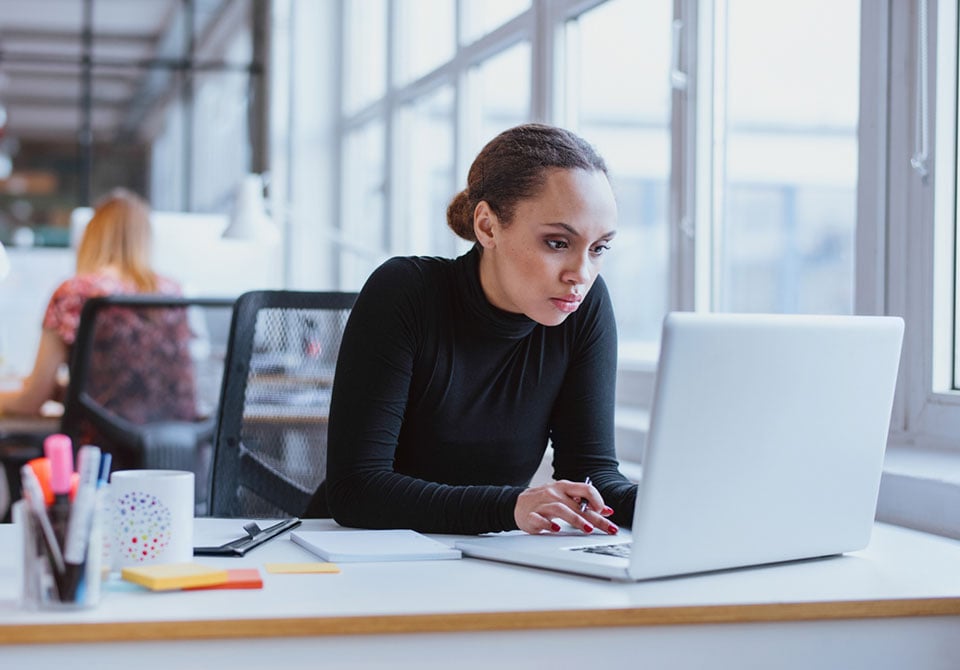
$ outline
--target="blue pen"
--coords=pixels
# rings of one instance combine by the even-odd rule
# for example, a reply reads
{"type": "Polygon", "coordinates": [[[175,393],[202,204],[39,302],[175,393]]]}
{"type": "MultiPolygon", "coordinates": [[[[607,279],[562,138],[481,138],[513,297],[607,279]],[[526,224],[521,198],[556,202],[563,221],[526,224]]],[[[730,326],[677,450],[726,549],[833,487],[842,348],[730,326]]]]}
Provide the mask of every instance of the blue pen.
{"type": "Polygon", "coordinates": [[[100,459],[99,474],[97,482],[97,489],[102,488],[107,482],[109,478],[112,458],[112,454],[107,452],[103,452],[100,459]]]}

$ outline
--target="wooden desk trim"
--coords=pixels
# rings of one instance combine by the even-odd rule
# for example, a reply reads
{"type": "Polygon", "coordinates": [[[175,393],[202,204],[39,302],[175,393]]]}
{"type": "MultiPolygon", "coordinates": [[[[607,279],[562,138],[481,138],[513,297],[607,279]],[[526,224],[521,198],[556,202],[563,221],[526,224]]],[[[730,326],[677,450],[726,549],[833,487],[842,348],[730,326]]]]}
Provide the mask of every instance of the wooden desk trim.
{"type": "Polygon", "coordinates": [[[430,614],[246,619],[233,619],[18,625],[0,626],[0,645],[26,644],[293,637],[315,636],[473,632],[508,630],[528,630],[740,623],[788,622],[906,617],[960,616],[960,597],[733,605],[656,607],[588,610],[563,610],[430,614]]]}

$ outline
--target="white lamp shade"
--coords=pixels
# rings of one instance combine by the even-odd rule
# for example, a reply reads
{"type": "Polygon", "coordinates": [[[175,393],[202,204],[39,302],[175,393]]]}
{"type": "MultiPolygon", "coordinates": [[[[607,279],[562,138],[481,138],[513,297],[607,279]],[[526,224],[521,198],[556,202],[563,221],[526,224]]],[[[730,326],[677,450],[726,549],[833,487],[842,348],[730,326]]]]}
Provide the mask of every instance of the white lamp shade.
{"type": "Polygon", "coordinates": [[[229,223],[222,236],[229,239],[251,240],[267,243],[278,243],[280,236],[278,230],[266,212],[263,194],[263,182],[261,176],[256,174],[248,174],[243,179],[238,187],[229,223]]]}
{"type": "Polygon", "coordinates": [[[1,241],[0,243],[0,281],[6,278],[10,271],[10,265],[8,256],[6,251],[1,241]]]}

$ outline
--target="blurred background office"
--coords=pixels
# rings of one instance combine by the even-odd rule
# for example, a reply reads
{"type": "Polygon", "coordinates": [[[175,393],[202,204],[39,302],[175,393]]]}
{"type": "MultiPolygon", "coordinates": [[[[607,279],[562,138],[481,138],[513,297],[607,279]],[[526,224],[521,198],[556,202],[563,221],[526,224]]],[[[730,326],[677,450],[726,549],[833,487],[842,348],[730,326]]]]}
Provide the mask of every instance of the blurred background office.
{"type": "Polygon", "coordinates": [[[470,158],[500,129],[534,119],[567,126],[594,142],[608,161],[620,207],[620,231],[604,272],[615,302],[621,343],[618,439],[624,460],[639,459],[663,316],[669,309],[902,314],[909,320],[905,359],[915,366],[901,378],[893,429],[894,441],[954,450],[960,433],[954,303],[956,155],[956,0],[322,0],[0,0],[0,238],[8,248],[13,272],[1,289],[0,368],[23,370],[26,324],[38,323],[43,298],[68,271],[71,215],[108,187],[123,185],[139,192],[174,222],[157,228],[157,268],[181,279],[188,293],[236,293],[254,283],[312,290],[356,290],[383,259],[396,254],[456,254],[463,249],[442,224],[447,200],[462,187],[470,158]],[[238,256],[227,231],[241,186],[262,193],[275,235],[242,234],[257,251],[238,256]],[[249,272],[275,253],[277,271],[250,279],[249,272]],[[178,212],[210,217],[205,225],[175,220],[178,212]]]}

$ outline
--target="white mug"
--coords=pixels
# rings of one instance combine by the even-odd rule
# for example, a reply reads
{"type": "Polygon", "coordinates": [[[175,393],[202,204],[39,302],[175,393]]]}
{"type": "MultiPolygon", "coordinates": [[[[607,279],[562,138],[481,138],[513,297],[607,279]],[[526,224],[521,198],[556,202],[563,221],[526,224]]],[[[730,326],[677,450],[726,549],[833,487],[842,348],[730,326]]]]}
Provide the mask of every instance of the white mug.
{"type": "Polygon", "coordinates": [[[193,555],[194,488],[194,473],[188,471],[168,470],[123,470],[114,472],[110,475],[108,515],[110,532],[106,534],[109,542],[112,568],[117,571],[125,567],[191,562],[193,555]]]}

